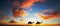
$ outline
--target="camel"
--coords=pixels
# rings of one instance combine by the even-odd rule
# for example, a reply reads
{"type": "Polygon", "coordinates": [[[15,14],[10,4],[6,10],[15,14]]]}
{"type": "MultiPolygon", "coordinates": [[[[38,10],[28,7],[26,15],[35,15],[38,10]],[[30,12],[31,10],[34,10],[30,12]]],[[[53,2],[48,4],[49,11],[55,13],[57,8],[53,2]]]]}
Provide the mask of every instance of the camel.
{"type": "Polygon", "coordinates": [[[43,22],[38,22],[35,24],[41,24],[43,22]]]}
{"type": "Polygon", "coordinates": [[[28,24],[33,24],[34,22],[29,21],[28,24]]]}

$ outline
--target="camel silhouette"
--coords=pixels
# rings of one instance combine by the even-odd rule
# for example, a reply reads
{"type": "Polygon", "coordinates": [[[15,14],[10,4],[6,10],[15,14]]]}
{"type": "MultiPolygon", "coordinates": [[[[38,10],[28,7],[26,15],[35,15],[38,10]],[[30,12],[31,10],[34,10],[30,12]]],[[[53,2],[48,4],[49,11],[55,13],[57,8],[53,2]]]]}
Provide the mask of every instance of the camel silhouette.
{"type": "Polygon", "coordinates": [[[28,24],[33,24],[34,22],[29,21],[28,24]]]}
{"type": "Polygon", "coordinates": [[[35,24],[41,24],[43,22],[38,22],[35,24]]]}

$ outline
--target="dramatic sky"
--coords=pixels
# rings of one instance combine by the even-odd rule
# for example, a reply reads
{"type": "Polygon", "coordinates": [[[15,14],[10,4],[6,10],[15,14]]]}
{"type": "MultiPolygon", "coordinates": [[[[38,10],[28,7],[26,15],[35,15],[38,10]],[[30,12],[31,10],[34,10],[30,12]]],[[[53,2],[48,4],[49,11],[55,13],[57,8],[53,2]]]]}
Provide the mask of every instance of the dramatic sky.
{"type": "Polygon", "coordinates": [[[46,24],[50,24],[54,23],[52,24],[60,23],[59,19],[60,21],[60,0],[0,0],[0,20],[2,21],[3,20],[2,24],[4,21],[4,20],[8,22],[11,20],[15,20],[15,21],[23,23],[27,23],[29,21],[35,22],[40,21],[38,22],[42,21],[44,25],[46,22],[46,24]]]}

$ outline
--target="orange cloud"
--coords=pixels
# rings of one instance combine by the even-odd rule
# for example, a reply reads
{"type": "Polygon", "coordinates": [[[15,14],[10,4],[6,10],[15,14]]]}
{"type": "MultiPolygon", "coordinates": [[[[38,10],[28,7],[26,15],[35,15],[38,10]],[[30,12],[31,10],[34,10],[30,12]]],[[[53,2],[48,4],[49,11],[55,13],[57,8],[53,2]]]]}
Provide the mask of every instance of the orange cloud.
{"type": "Polygon", "coordinates": [[[19,11],[19,16],[26,16],[29,15],[25,12],[27,11],[22,10],[19,11]]]}
{"type": "Polygon", "coordinates": [[[60,13],[59,12],[54,10],[55,11],[49,10],[45,10],[37,14],[40,18],[47,19],[56,18],[60,18],[60,13]]]}
{"type": "Polygon", "coordinates": [[[24,0],[24,2],[22,2],[20,7],[22,8],[31,7],[35,2],[39,2],[41,0],[24,0]]]}
{"type": "Polygon", "coordinates": [[[45,2],[47,0],[23,0],[23,2],[22,2],[18,0],[17,0],[12,3],[12,4],[16,6],[17,4],[17,7],[21,8],[25,8],[33,6],[35,2],[45,2]]]}
{"type": "MultiPolygon", "coordinates": [[[[20,1],[18,0],[15,1],[12,3],[13,7],[15,7],[16,9],[13,9],[13,14],[15,17],[18,17],[18,16],[24,16],[28,14],[24,11],[24,9],[26,10],[27,8],[33,6],[33,5],[35,2],[40,2],[45,0],[23,0],[23,2],[20,1]],[[17,9],[19,8],[19,10],[16,10],[17,9]],[[16,11],[15,10],[16,10],[16,11]]],[[[28,9],[28,10],[32,10],[32,9],[28,9]]]]}
{"type": "Polygon", "coordinates": [[[60,14],[58,15],[53,15],[45,16],[41,16],[41,18],[46,19],[56,18],[60,18],[60,14]]]}
{"type": "Polygon", "coordinates": [[[14,17],[23,17],[29,15],[23,10],[16,10],[13,14],[14,17]]]}

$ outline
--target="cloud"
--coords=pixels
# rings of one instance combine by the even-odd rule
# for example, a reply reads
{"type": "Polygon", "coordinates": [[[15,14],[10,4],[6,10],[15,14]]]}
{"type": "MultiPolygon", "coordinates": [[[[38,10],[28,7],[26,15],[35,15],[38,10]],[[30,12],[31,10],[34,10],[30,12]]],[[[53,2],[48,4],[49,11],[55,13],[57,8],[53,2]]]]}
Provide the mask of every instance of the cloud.
{"type": "Polygon", "coordinates": [[[14,9],[12,10],[14,17],[18,17],[18,16],[21,16],[22,17],[22,16],[26,16],[28,14],[27,11],[26,12],[24,10],[30,10],[31,11],[32,9],[31,9],[31,6],[33,6],[35,2],[36,3],[36,2],[41,2],[45,0],[22,0],[22,1],[21,0],[20,1],[19,0],[14,0],[12,4],[13,5],[14,9]],[[28,9],[27,9],[28,8],[28,9]],[[18,10],[17,9],[18,9],[18,10]],[[16,10],[17,10],[17,11],[16,10]]]}
{"type": "Polygon", "coordinates": [[[16,10],[14,11],[13,12],[13,16],[16,17],[23,17],[28,15],[28,13],[26,11],[22,10],[16,10]]]}
{"type": "Polygon", "coordinates": [[[45,2],[47,0],[21,0],[23,1],[19,0],[21,1],[17,0],[12,3],[12,4],[20,8],[25,8],[30,7],[34,5],[34,3],[39,2],[45,2]]]}
{"type": "Polygon", "coordinates": [[[25,1],[21,3],[21,8],[31,7],[35,2],[39,2],[41,0],[23,0],[25,1]]]}
{"type": "Polygon", "coordinates": [[[59,8],[58,10],[52,10],[48,9],[50,10],[45,10],[41,12],[40,11],[37,15],[42,18],[45,19],[57,18],[60,18],[60,14],[59,10],[60,12],[59,8]]]}

